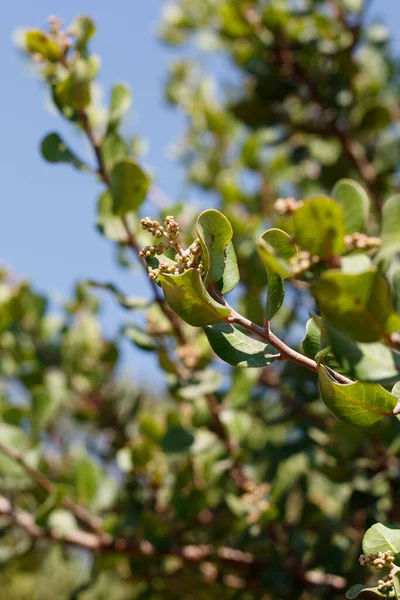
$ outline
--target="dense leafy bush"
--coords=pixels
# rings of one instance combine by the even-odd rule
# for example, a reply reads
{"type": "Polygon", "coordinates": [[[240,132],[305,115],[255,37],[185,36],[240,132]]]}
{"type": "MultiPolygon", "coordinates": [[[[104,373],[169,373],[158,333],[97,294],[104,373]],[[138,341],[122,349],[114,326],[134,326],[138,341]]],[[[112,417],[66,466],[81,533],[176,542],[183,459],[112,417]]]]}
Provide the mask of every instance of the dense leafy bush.
{"type": "Polygon", "coordinates": [[[32,57],[60,115],[87,138],[94,155],[88,165],[55,133],[47,134],[40,147],[46,161],[67,164],[99,180],[103,188],[97,204],[97,231],[116,246],[122,269],[140,263],[149,294],[131,295],[109,283],[88,280],[77,283],[75,295],[56,317],[47,299],[6,271],[2,273],[0,315],[0,366],[3,382],[0,408],[1,532],[2,592],[7,599],[175,599],[340,599],[357,580],[348,595],[400,596],[395,559],[400,550],[399,533],[376,522],[398,525],[400,376],[400,228],[398,94],[397,64],[389,51],[387,30],[380,24],[366,25],[363,2],[351,0],[256,0],[181,0],[166,6],[161,36],[169,44],[190,45],[198,40],[212,52],[223,52],[237,73],[232,84],[224,87],[194,61],[180,60],[173,65],[166,88],[167,100],[188,115],[188,126],[178,152],[191,184],[208,192],[201,215],[188,201],[155,210],[148,198],[154,182],[141,163],[136,142],[123,137],[123,119],[132,104],[130,90],[120,83],[112,89],[106,114],[98,108],[93,88],[101,62],[89,49],[96,27],[89,17],[78,17],[66,32],[56,18],[51,18],[49,31],[27,30],[23,42],[25,52],[32,57]],[[157,357],[166,383],[163,399],[120,379],[115,371],[123,338],[157,357]],[[132,317],[117,339],[105,339],[100,325],[97,289],[109,293],[132,317]],[[388,569],[381,579],[363,574],[362,565],[388,569]]]}

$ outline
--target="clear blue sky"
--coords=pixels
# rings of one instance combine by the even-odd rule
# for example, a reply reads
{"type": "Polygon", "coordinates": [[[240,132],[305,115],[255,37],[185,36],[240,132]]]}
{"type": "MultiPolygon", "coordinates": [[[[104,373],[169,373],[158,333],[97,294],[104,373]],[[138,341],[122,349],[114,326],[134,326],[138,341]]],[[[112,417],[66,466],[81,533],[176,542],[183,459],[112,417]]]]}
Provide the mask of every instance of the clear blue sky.
{"type": "MultiPolygon", "coordinates": [[[[184,125],[183,117],[164,104],[162,90],[169,62],[174,54],[156,39],[155,32],[163,0],[117,0],[110,2],[103,0],[70,0],[64,3],[45,0],[15,0],[8,2],[2,0],[0,10],[0,52],[3,86],[0,96],[1,132],[2,136],[0,170],[2,213],[0,225],[0,261],[10,266],[17,277],[28,277],[39,289],[51,294],[60,291],[67,297],[77,279],[90,278],[116,282],[128,293],[138,295],[145,292],[143,281],[123,273],[115,265],[112,248],[94,229],[95,201],[101,187],[89,177],[72,170],[67,166],[49,165],[42,160],[38,151],[39,142],[46,132],[57,130],[73,144],[80,144],[77,136],[56,117],[44,108],[45,94],[38,82],[26,72],[27,68],[12,43],[12,32],[19,26],[42,26],[49,14],[56,14],[69,22],[76,14],[89,14],[96,20],[98,32],[93,42],[93,49],[102,56],[101,82],[106,92],[114,82],[125,81],[131,85],[135,98],[130,128],[147,137],[150,146],[146,161],[155,171],[157,185],[172,198],[176,199],[182,179],[181,169],[167,158],[166,149],[182,132],[184,125]]],[[[374,0],[370,13],[387,22],[395,37],[396,50],[400,53],[400,0],[374,0]]],[[[120,315],[109,299],[105,306],[105,321],[108,331],[114,331],[120,315]]],[[[135,373],[138,354],[129,352],[127,358],[135,373]]]]}

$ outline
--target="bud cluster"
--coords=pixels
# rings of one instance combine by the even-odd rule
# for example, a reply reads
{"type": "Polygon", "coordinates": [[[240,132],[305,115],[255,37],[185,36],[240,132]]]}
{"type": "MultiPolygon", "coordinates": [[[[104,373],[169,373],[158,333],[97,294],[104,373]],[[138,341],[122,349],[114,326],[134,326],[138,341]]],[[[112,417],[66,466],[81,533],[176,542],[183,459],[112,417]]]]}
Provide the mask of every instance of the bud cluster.
{"type": "Polygon", "coordinates": [[[303,272],[311,268],[311,266],[319,262],[320,258],[316,255],[312,255],[307,251],[302,250],[298,252],[298,254],[290,259],[290,263],[292,267],[292,271],[294,275],[298,275],[303,272]]]}
{"type": "Polygon", "coordinates": [[[156,220],[152,220],[148,217],[144,217],[146,218],[141,219],[141,228],[147,231],[152,234],[156,238],[160,238],[164,236],[167,237],[165,232],[165,228],[156,220]]]}
{"type": "Polygon", "coordinates": [[[381,245],[381,239],[378,237],[369,236],[365,234],[357,232],[350,235],[346,235],[344,239],[345,245],[350,249],[355,249],[366,250],[376,248],[381,245]]]}
{"type": "Polygon", "coordinates": [[[382,577],[383,578],[378,581],[378,590],[381,592],[386,592],[392,589],[394,576],[391,572],[389,575],[382,577]]]}
{"type": "Polygon", "coordinates": [[[293,214],[297,209],[301,207],[305,203],[302,201],[296,201],[294,198],[290,197],[285,199],[280,198],[274,203],[274,207],[277,212],[282,215],[288,216],[293,214]]]}
{"type": "Polygon", "coordinates": [[[202,275],[204,272],[204,266],[200,261],[201,248],[200,244],[197,240],[190,245],[188,249],[184,250],[179,243],[179,235],[180,229],[178,224],[173,216],[169,215],[165,219],[163,226],[156,220],[152,220],[148,217],[142,218],[141,223],[142,229],[147,231],[157,238],[163,237],[167,238],[168,242],[156,244],[144,247],[139,253],[140,258],[147,259],[162,255],[165,250],[169,248],[174,248],[176,252],[176,263],[172,264],[161,259],[156,269],[149,267],[149,279],[156,280],[160,273],[175,275],[181,274],[190,268],[196,268],[202,275]]]}
{"type": "Polygon", "coordinates": [[[373,567],[378,570],[379,570],[385,567],[391,569],[393,566],[393,562],[395,558],[390,550],[383,553],[379,552],[367,554],[363,554],[359,557],[359,561],[362,566],[366,566],[373,567]]]}

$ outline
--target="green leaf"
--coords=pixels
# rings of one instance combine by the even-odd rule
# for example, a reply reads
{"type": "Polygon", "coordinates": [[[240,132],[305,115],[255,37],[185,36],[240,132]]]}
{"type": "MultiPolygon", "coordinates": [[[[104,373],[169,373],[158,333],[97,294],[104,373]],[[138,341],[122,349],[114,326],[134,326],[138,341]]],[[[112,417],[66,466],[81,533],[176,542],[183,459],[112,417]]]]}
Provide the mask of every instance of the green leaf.
{"type": "Polygon", "coordinates": [[[384,552],[389,550],[396,554],[400,553],[400,530],[389,527],[387,527],[380,523],[376,523],[366,531],[363,540],[363,552],[366,554],[380,552],[384,552]]]}
{"type": "Polygon", "coordinates": [[[324,336],[330,346],[332,352],[339,363],[348,375],[362,381],[368,381],[377,383],[388,384],[398,379],[400,375],[400,354],[391,350],[390,348],[379,342],[371,343],[362,343],[356,342],[334,328],[329,323],[325,322],[323,326],[324,330],[324,336]]]}
{"type": "Polygon", "coordinates": [[[385,416],[391,416],[394,408],[398,400],[378,384],[356,382],[351,384],[339,384],[332,378],[325,366],[321,365],[318,368],[318,377],[320,394],[323,401],[335,416],[346,424],[355,427],[365,427],[370,426],[380,420],[385,416]]]}
{"type": "Polygon", "coordinates": [[[218,287],[220,291],[223,295],[228,293],[234,289],[238,284],[240,280],[240,277],[235,250],[232,242],[229,242],[226,247],[224,251],[225,259],[225,265],[222,277],[217,283],[218,287]]]}
{"type": "Polygon", "coordinates": [[[190,269],[179,275],[168,275],[161,273],[159,277],[166,299],[173,310],[185,321],[193,326],[203,326],[213,324],[225,320],[230,314],[230,310],[217,302],[209,295],[205,287],[200,274],[196,269],[190,269]]]}
{"type": "Polygon", "coordinates": [[[344,249],[345,221],[342,206],[327,196],[318,196],[306,200],[303,205],[295,211],[293,216],[295,232],[294,235],[296,243],[303,249],[309,251],[312,255],[316,255],[322,258],[328,258],[340,254],[344,249]]]}
{"type": "Polygon", "coordinates": [[[314,318],[312,318],[307,321],[306,326],[306,334],[302,342],[302,351],[308,358],[313,358],[317,355],[321,348],[321,331],[320,327],[316,323],[314,318]]]}
{"type": "Polygon", "coordinates": [[[41,152],[46,161],[53,163],[67,163],[72,164],[75,168],[86,171],[90,170],[88,166],[83,163],[68,147],[58,133],[53,132],[47,135],[41,142],[41,152]]]}
{"type": "Polygon", "coordinates": [[[179,453],[184,452],[190,448],[194,441],[194,436],[192,432],[182,427],[178,426],[171,426],[168,430],[162,439],[161,445],[164,452],[169,453],[179,453]]]}
{"type": "Polygon", "coordinates": [[[76,41],[75,45],[77,50],[81,52],[86,50],[87,44],[89,40],[95,33],[96,29],[93,20],[87,16],[78,16],[72,23],[70,27],[71,34],[75,37],[76,41]]]}
{"type": "Polygon", "coordinates": [[[198,218],[196,224],[196,229],[201,245],[205,270],[205,284],[208,285],[212,282],[219,282],[224,275],[225,271],[228,265],[230,271],[227,277],[230,280],[222,283],[222,287],[226,293],[235,287],[239,280],[239,277],[235,253],[232,244],[230,244],[233,234],[231,225],[228,219],[218,211],[213,209],[209,209],[201,213],[198,218]],[[229,254],[227,258],[227,251],[229,254]]]}
{"type": "Polygon", "coordinates": [[[379,591],[377,587],[368,587],[361,584],[356,584],[349,589],[346,593],[346,598],[351,600],[361,595],[362,596],[364,591],[366,593],[366,597],[369,597],[370,594],[373,594],[382,598],[386,598],[387,596],[379,591]]]}
{"type": "Polygon", "coordinates": [[[363,188],[355,181],[348,179],[341,179],[335,185],[332,192],[333,198],[342,206],[344,215],[345,225],[345,230],[348,235],[356,232],[363,232],[366,228],[369,211],[370,202],[367,194],[363,188]]]}
{"type": "Polygon", "coordinates": [[[124,115],[128,112],[132,105],[132,95],[131,91],[127,85],[122,84],[118,84],[113,87],[112,91],[109,114],[109,125],[114,126],[122,119],[124,115]]]}
{"type": "Polygon", "coordinates": [[[143,350],[148,351],[154,351],[158,349],[158,345],[155,338],[139,327],[133,324],[131,324],[124,327],[123,332],[125,336],[129,339],[138,347],[143,350]]]}
{"type": "Polygon", "coordinates": [[[292,240],[288,234],[279,229],[273,228],[263,233],[259,240],[258,247],[258,251],[261,259],[267,271],[268,281],[266,311],[266,319],[271,320],[283,303],[285,291],[284,283],[283,279],[290,276],[290,266],[287,261],[297,254],[297,250],[292,240]]]}
{"type": "Polygon", "coordinates": [[[268,272],[278,275],[283,279],[291,275],[290,267],[287,261],[292,257],[296,255],[296,248],[289,235],[279,229],[270,229],[263,233],[260,238],[258,244],[258,251],[262,261],[268,272]]]}
{"type": "Polygon", "coordinates": [[[138,209],[145,199],[150,185],[150,178],[133,159],[127,158],[115,164],[111,172],[111,190],[113,201],[113,207],[114,213],[122,216],[131,211],[133,212],[138,209]]]}
{"type": "Polygon", "coordinates": [[[33,54],[40,54],[43,58],[52,62],[57,62],[62,55],[63,51],[61,47],[52,39],[41,31],[39,30],[29,30],[25,36],[25,43],[28,51],[33,54]]]}
{"type": "Polygon", "coordinates": [[[101,145],[100,149],[105,166],[107,172],[112,170],[115,164],[119,162],[128,157],[129,153],[128,147],[124,140],[115,132],[111,132],[107,134],[107,135],[101,145]]]}
{"type": "Polygon", "coordinates": [[[74,474],[75,494],[78,502],[88,505],[94,501],[100,482],[100,469],[96,462],[87,456],[82,456],[74,463],[74,474]]]}
{"type": "Polygon", "coordinates": [[[400,194],[393,196],[386,201],[383,206],[381,232],[380,232],[382,243],[382,247],[379,255],[390,256],[400,250],[400,194]]]}
{"type": "Polygon", "coordinates": [[[313,284],[312,291],[319,304],[323,317],[339,330],[344,332],[355,340],[362,342],[373,342],[378,341],[400,328],[400,316],[393,312],[388,285],[381,274],[373,270],[358,274],[345,274],[338,270],[331,270],[324,273],[319,281],[313,284]]]}
{"type": "Polygon", "coordinates": [[[224,322],[206,326],[204,329],[211,346],[216,354],[223,360],[229,364],[238,367],[263,367],[271,364],[274,360],[279,355],[274,348],[252,337],[244,330],[233,324],[224,322]]]}

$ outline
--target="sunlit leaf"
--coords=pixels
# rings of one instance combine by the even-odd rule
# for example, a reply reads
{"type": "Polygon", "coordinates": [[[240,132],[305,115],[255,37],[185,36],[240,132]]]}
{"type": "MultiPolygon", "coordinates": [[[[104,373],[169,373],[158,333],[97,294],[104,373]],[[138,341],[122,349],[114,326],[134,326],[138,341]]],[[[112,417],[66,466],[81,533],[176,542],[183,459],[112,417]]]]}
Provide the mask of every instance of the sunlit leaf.
{"type": "Polygon", "coordinates": [[[318,196],[306,200],[302,206],[295,211],[293,217],[295,229],[295,242],[303,249],[309,251],[312,255],[316,255],[322,258],[328,258],[340,254],[344,249],[345,221],[343,211],[341,205],[330,198],[326,196],[318,196]]]}
{"type": "Polygon", "coordinates": [[[355,427],[367,427],[372,425],[386,416],[391,416],[398,400],[378,384],[356,382],[351,384],[338,384],[329,373],[325,366],[320,365],[318,369],[318,377],[320,394],[322,399],[326,405],[336,417],[348,425],[355,427]]]}
{"type": "Polygon", "coordinates": [[[232,227],[227,218],[218,211],[213,209],[209,209],[201,213],[198,218],[196,224],[196,229],[200,242],[202,250],[205,269],[205,284],[207,285],[212,282],[218,282],[224,277],[221,287],[224,293],[231,291],[239,281],[239,276],[235,253],[231,241],[233,232],[232,227]]]}
{"type": "Polygon", "coordinates": [[[363,552],[366,554],[380,552],[385,552],[389,550],[396,554],[400,553],[400,530],[385,526],[380,523],[376,523],[366,531],[363,540],[363,552]]]}
{"type": "Polygon", "coordinates": [[[345,274],[337,270],[332,270],[324,273],[319,281],[315,282],[312,287],[313,294],[318,302],[323,316],[335,327],[357,341],[364,342],[373,342],[378,341],[400,328],[400,316],[394,313],[392,305],[388,286],[383,276],[376,271],[371,270],[358,274],[345,274]]]}
{"type": "Polygon", "coordinates": [[[335,185],[332,192],[333,198],[342,205],[344,216],[346,234],[365,231],[369,210],[370,201],[366,192],[357,182],[349,179],[341,179],[335,185]]]}
{"type": "Polygon", "coordinates": [[[230,315],[230,310],[217,302],[209,295],[205,287],[200,274],[196,269],[190,269],[179,275],[168,275],[161,273],[159,277],[164,293],[169,304],[174,311],[185,321],[191,325],[196,326],[201,326],[208,325],[225,320],[230,315]]]}

